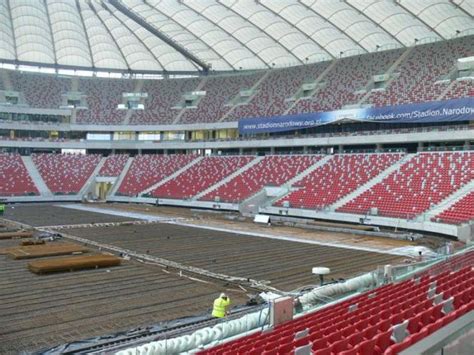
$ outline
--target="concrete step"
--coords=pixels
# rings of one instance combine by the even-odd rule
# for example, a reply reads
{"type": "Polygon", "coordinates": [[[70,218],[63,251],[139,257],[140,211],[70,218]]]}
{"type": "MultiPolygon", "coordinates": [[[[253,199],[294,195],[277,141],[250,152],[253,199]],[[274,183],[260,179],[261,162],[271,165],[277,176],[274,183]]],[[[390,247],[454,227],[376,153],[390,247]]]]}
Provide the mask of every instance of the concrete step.
{"type": "Polygon", "coordinates": [[[205,157],[198,157],[186,165],[160,181],[157,182],[151,186],[139,193],[139,195],[143,195],[148,193],[160,186],[171,180],[176,178],[179,175],[200,161],[205,157]]]}
{"type": "Polygon", "coordinates": [[[49,188],[48,188],[32,159],[30,156],[23,156],[21,157],[26,168],[35,185],[40,193],[41,197],[52,197],[53,195],[49,188]]]}
{"type": "Polygon", "coordinates": [[[128,172],[131,165],[134,159],[135,158],[129,157],[121,172],[115,181],[113,186],[111,190],[109,192],[108,196],[114,196],[116,193],[122,182],[124,178],[128,172]]]}
{"type": "Polygon", "coordinates": [[[237,170],[228,176],[217,183],[202,191],[193,197],[191,200],[197,200],[204,196],[210,192],[216,189],[230,181],[237,176],[241,174],[246,170],[263,160],[265,158],[262,156],[260,157],[256,157],[246,165],[237,170]]]}
{"type": "Polygon", "coordinates": [[[329,210],[333,211],[341,207],[350,201],[371,188],[375,185],[379,183],[388,176],[392,173],[396,171],[404,164],[414,157],[417,154],[408,154],[397,162],[389,167],[378,175],[366,183],[347,195],[343,197],[331,205],[329,206],[329,210]]]}

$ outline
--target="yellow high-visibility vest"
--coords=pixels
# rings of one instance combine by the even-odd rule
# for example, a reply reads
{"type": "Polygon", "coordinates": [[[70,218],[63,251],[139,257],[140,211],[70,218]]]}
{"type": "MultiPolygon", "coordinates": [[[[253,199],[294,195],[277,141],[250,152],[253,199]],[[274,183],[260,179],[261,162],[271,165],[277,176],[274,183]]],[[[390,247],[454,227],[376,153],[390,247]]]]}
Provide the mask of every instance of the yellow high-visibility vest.
{"type": "Polygon", "coordinates": [[[222,298],[218,298],[214,300],[213,307],[212,316],[214,317],[221,318],[225,317],[226,308],[230,305],[230,298],[226,298],[228,299],[226,300],[222,298]]]}

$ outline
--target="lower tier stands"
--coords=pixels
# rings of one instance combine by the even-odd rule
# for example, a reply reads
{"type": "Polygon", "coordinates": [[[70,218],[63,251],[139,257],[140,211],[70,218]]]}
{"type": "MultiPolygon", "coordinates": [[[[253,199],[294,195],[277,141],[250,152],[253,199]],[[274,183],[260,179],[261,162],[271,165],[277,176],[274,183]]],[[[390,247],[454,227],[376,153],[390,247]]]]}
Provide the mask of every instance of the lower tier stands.
{"type": "Polygon", "coordinates": [[[33,154],[32,159],[36,166],[42,178],[52,193],[65,195],[68,194],[77,194],[88,180],[101,160],[101,156],[97,155],[63,154],[33,154]]]}
{"type": "Polygon", "coordinates": [[[32,195],[36,195],[39,193],[28,172],[19,154],[0,154],[0,196],[13,196],[32,195]]]}
{"type": "Polygon", "coordinates": [[[215,184],[242,167],[255,158],[251,156],[230,156],[228,157],[206,157],[179,175],[174,179],[167,182],[153,190],[150,194],[154,197],[182,199],[187,199],[215,184]]]}
{"type": "Polygon", "coordinates": [[[474,179],[474,151],[466,151],[464,152],[450,152],[420,153],[401,166],[398,170],[391,174],[382,181],[338,209],[338,212],[365,214],[372,208],[378,208],[378,215],[399,218],[412,218],[426,211],[469,182],[474,179]]]}
{"type": "Polygon", "coordinates": [[[424,273],[417,278],[393,284],[389,284],[301,317],[278,326],[272,331],[258,332],[198,353],[200,355],[220,354],[225,355],[231,354],[268,355],[293,354],[296,349],[308,349],[315,355],[333,355],[337,354],[366,355],[397,354],[460,317],[474,309],[474,251],[444,263],[439,274],[424,273]]]}
{"type": "Polygon", "coordinates": [[[118,190],[118,195],[134,196],[138,194],[154,184],[162,180],[196,159],[197,155],[139,155],[136,156],[118,190]]]}
{"type": "Polygon", "coordinates": [[[296,182],[293,187],[299,189],[290,193],[279,200],[274,204],[277,206],[282,206],[284,201],[288,201],[291,208],[321,209],[336,202],[336,201],[353,191],[373,178],[402,158],[402,154],[380,153],[382,154],[347,154],[335,155],[325,164],[310,173],[301,180],[296,182]]]}
{"type": "Polygon", "coordinates": [[[246,199],[259,191],[265,186],[280,186],[299,174],[321,159],[320,155],[309,155],[281,156],[273,155],[275,156],[267,156],[259,162],[243,172],[239,175],[202,197],[200,200],[215,201],[218,196],[220,201],[233,203],[242,201],[246,199]]]}
{"type": "Polygon", "coordinates": [[[125,154],[118,154],[116,155],[111,155],[107,157],[104,164],[101,168],[99,172],[98,176],[107,177],[115,177],[119,176],[128,160],[129,156],[125,154]]]}
{"type": "Polygon", "coordinates": [[[450,207],[441,213],[436,216],[433,220],[434,221],[442,223],[457,224],[466,223],[470,221],[474,220],[474,190],[460,200],[455,203],[450,207]]]}

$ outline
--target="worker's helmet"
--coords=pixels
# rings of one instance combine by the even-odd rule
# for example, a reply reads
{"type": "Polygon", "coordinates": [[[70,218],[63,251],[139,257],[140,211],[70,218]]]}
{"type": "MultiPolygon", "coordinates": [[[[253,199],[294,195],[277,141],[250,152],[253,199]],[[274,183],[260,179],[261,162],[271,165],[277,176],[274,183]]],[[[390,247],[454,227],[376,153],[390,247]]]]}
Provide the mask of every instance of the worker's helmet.
{"type": "Polygon", "coordinates": [[[225,293],[221,293],[220,296],[220,298],[227,298],[227,295],[225,293]]]}

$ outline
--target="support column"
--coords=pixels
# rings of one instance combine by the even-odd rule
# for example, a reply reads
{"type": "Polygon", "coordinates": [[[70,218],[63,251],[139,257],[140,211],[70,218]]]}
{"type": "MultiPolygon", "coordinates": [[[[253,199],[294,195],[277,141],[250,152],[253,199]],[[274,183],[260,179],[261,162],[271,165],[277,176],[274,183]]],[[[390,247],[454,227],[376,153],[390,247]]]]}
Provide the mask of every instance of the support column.
{"type": "Polygon", "coordinates": [[[343,153],[344,147],[343,145],[339,145],[338,148],[338,153],[343,153]]]}
{"type": "Polygon", "coordinates": [[[418,142],[418,144],[417,151],[420,152],[422,151],[424,147],[424,143],[422,142],[418,142]]]}
{"type": "Polygon", "coordinates": [[[243,155],[243,148],[239,148],[239,155],[243,155]]]}
{"type": "Polygon", "coordinates": [[[383,145],[379,143],[377,143],[376,146],[376,151],[378,152],[382,151],[383,147],[383,145]]]}
{"type": "Polygon", "coordinates": [[[470,141],[465,141],[463,146],[464,150],[469,150],[470,148],[470,141]]]}
{"type": "Polygon", "coordinates": [[[275,147],[272,146],[270,149],[270,154],[273,155],[275,154],[275,147]]]}
{"type": "Polygon", "coordinates": [[[308,152],[308,146],[303,146],[303,154],[307,154],[308,152]]]}

